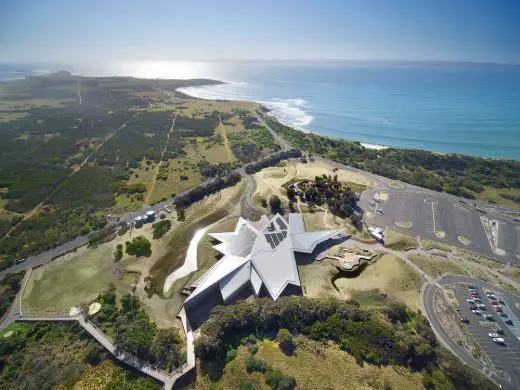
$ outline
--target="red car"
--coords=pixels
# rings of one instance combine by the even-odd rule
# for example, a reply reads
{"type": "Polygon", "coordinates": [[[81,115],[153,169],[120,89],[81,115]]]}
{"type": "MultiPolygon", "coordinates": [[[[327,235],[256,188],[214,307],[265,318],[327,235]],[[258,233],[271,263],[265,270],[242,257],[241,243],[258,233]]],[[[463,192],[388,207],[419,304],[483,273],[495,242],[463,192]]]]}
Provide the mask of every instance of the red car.
{"type": "Polygon", "coordinates": [[[492,300],[491,302],[492,306],[493,304],[494,306],[499,305],[499,302],[495,300],[492,300]]]}
{"type": "Polygon", "coordinates": [[[495,310],[499,313],[503,311],[502,307],[498,306],[495,306],[495,310]]]}
{"type": "Polygon", "coordinates": [[[471,294],[471,297],[474,298],[480,298],[480,295],[478,294],[471,294]]]}

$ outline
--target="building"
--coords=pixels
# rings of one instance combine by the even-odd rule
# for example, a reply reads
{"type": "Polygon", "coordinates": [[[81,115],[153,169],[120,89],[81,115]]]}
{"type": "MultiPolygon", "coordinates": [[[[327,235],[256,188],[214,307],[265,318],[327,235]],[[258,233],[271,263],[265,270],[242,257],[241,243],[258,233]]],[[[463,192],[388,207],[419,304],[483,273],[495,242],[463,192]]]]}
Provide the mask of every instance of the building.
{"type": "Polygon", "coordinates": [[[294,252],[312,253],[319,244],[331,239],[340,239],[345,229],[305,232],[302,214],[289,214],[288,222],[279,213],[270,220],[264,217],[258,222],[253,222],[240,218],[233,232],[209,233],[219,243],[213,247],[224,255],[217,263],[192,285],[192,291],[183,304],[188,319],[193,329],[197,328],[208,316],[210,311],[215,305],[232,303],[251,296],[258,297],[268,297],[275,300],[284,295],[301,294],[301,284],[294,252]]]}

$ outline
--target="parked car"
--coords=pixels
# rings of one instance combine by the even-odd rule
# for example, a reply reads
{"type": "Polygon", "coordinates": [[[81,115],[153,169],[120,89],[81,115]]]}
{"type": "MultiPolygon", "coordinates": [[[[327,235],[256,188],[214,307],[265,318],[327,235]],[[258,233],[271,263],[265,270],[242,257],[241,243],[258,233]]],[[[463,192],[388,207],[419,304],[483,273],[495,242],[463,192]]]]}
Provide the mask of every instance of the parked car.
{"type": "Polygon", "coordinates": [[[475,302],[474,299],[473,299],[470,298],[465,300],[469,303],[474,303],[475,302]]]}
{"type": "Polygon", "coordinates": [[[476,315],[481,315],[480,311],[476,310],[471,310],[472,313],[476,315]]]}
{"type": "Polygon", "coordinates": [[[460,316],[459,318],[461,322],[465,323],[469,323],[469,321],[467,317],[464,317],[460,316]]]}
{"type": "Polygon", "coordinates": [[[471,309],[469,310],[478,310],[477,306],[473,305],[472,304],[469,308],[471,309]]]}
{"type": "Polygon", "coordinates": [[[482,299],[478,298],[473,298],[475,302],[482,303],[482,299]]]}
{"type": "Polygon", "coordinates": [[[486,292],[486,294],[487,296],[491,295],[495,295],[495,293],[491,291],[490,291],[486,292]]]}
{"type": "Polygon", "coordinates": [[[497,300],[493,300],[492,299],[491,304],[495,306],[499,305],[499,302],[497,300]]]}
{"type": "Polygon", "coordinates": [[[501,345],[505,344],[505,340],[502,338],[493,338],[493,341],[498,344],[503,344],[501,345]]]}
{"type": "Polygon", "coordinates": [[[468,285],[468,289],[472,289],[475,290],[475,287],[472,285],[468,285]]]}
{"type": "Polygon", "coordinates": [[[498,306],[495,306],[495,308],[496,312],[501,313],[499,312],[503,312],[503,311],[502,307],[498,306]]]}
{"type": "Polygon", "coordinates": [[[510,319],[506,319],[504,322],[509,325],[513,325],[513,321],[510,319]]]}
{"type": "Polygon", "coordinates": [[[487,310],[485,305],[483,304],[477,304],[476,306],[481,310],[487,310]]]}
{"type": "Polygon", "coordinates": [[[503,335],[504,333],[505,332],[501,329],[496,329],[496,331],[495,329],[496,333],[500,334],[498,335],[503,335]]]}
{"type": "Polygon", "coordinates": [[[506,313],[504,312],[500,312],[499,314],[500,316],[505,318],[508,317],[506,313]]]}
{"type": "Polygon", "coordinates": [[[500,337],[498,333],[488,333],[488,336],[492,338],[498,338],[500,337]]]}
{"type": "Polygon", "coordinates": [[[494,321],[494,319],[492,315],[490,314],[484,314],[483,317],[488,320],[490,321],[494,321]]]}
{"type": "Polygon", "coordinates": [[[477,293],[472,293],[469,295],[473,298],[479,298],[480,300],[481,296],[477,293]]]}

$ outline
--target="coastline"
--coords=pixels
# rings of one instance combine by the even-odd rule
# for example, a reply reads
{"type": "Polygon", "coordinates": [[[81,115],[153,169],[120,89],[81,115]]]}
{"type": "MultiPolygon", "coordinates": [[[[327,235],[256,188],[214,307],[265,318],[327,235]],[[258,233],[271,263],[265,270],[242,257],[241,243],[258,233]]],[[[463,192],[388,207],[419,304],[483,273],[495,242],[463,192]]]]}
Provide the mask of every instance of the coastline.
{"type": "MultiPolygon", "coordinates": [[[[268,106],[268,104],[274,104],[263,101],[253,101],[261,106],[261,108],[264,113],[268,113],[276,118],[281,123],[287,126],[289,126],[306,133],[310,133],[335,139],[361,143],[359,144],[367,149],[380,150],[391,148],[399,148],[401,147],[388,145],[367,143],[359,140],[336,137],[326,135],[306,129],[291,122],[286,120],[278,115],[276,115],[276,111],[268,106]]],[[[219,81],[217,83],[202,85],[194,87],[180,87],[175,90],[176,93],[190,98],[206,100],[235,101],[243,101],[248,102],[252,100],[218,99],[202,97],[202,96],[194,94],[190,94],[190,92],[197,88],[204,87],[208,87],[216,85],[225,85],[230,83],[219,81]]],[[[301,99],[291,99],[294,101],[301,101],[301,99]]]]}

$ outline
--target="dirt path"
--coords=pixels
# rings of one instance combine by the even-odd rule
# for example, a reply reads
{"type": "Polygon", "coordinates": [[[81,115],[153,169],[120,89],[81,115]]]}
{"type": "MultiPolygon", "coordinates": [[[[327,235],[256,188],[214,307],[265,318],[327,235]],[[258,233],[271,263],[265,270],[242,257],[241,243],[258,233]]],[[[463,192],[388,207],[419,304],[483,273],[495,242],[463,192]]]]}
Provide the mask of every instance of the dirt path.
{"type": "Polygon", "coordinates": [[[220,113],[218,116],[221,129],[221,134],[224,142],[224,146],[225,146],[227,152],[228,158],[230,162],[234,160],[234,155],[231,148],[229,144],[229,141],[227,137],[227,133],[225,128],[221,120],[220,113]]]}
{"type": "Polygon", "coordinates": [[[157,178],[163,159],[164,154],[167,148],[169,142],[170,136],[173,131],[174,126],[177,114],[175,114],[174,118],[173,118],[171,127],[168,133],[167,134],[167,138],[163,149],[161,154],[161,158],[156,168],[146,195],[144,202],[146,204],[150,204],[150,201],[156,184],[157,178]]]}
{"type": "Polygon", "coordinates": [[[107,136],[99,145],[95,147],[92,151],[81,163],[78,168],[73,170],[63,181],[54,188],[44,197],[40,203],[27,213],[26,213],[21,221],[10,228],[8,232],[0,239],[0,243],[7,237],[22,223],[37,213],[49,198],[53,194],[60,188],[61,184],[68,178],[72,176],[78,172],[83,166],[87,164],[90,158],[109,140],[115,135],[123,128],[134,119],[144,111],[139,111],[129,119],[107,136]]]}

